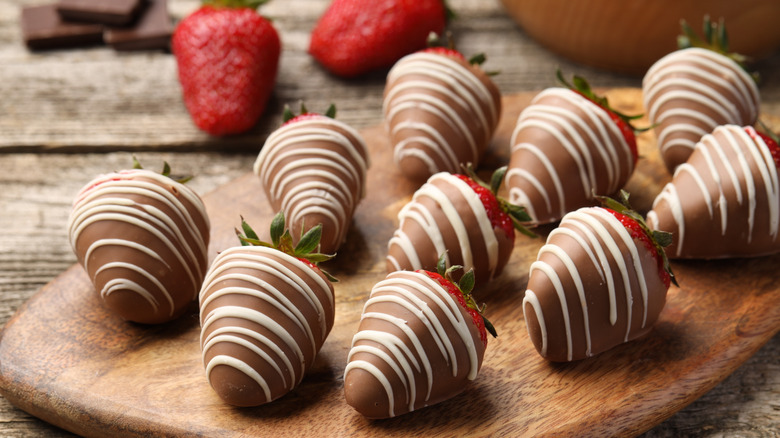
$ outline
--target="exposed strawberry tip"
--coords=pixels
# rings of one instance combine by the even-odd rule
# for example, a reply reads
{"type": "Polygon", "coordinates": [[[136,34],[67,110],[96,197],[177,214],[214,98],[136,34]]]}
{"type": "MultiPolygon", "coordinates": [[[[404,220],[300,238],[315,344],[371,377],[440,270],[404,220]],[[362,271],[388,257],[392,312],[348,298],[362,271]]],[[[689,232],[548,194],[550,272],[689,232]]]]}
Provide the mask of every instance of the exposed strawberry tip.
{"type": "MultiPolygon", "coordinates": [[[[285,105],[282,116],[283,126],[292,123],[311,118],[321,117],[324,114],[309,112],[304,103],[300,102],[300,111],[297,115],[290,109],[289,105],[285,105]]],[[[323,116],[333,119],[336,117],[336,108],[335,104],[331,103],[323,116]]]]}
{"type": "Polygon", "coordinates": [[[525,207],[516,205],[499,196],[498,192],[509,167],[503,166],[495,170],[491,177],[490,185],[486,184],[476,173],[471,163],[467,163],[463,167],[465,175],[455,175],[468,184],[480,198],[493,227],[502,228],[508,236],[514,237],[514,229],[531,238],[537,236],[524,225],[532,220],[525,207]]]}
{"type": "Polygon", "coordinates": [[[653,253],[657,261],[659,274],[667,288],[672,284],[679,287],[664,249],[672,243],[672,234],[668,232],[657,230],[650,230],[642,216],[631,208],[628,199],[630,194],[624,190],[620,190],[619,200],[604,196],[595,196],[609,212],[613,214],[629,231],[632,237],[643,242],[647,248],[653,253]]]}
{"type": "Polygon", "coordinates": [[[758,131],[751,127],[746,127],[746,130],[751,137],[756,141],[756,136],[761,138],[768,148],[778,170],[780,170],[780,139],[776,133],[775,133],[760,120],[757,122],[762,129],[762,131],[758,131]]]}
{"type": "Polygon", "coordinates": [[[437,282],[449,293],[471,314],[475,324],[479,329],[482,341],[486,346],[487,340],[485,330],[495,338],[497,335],[495,328],[483,314],[486,305],[480,307],[473,298],[472,291],[475,284],[475,277],[473,269],[471,269],[462,275],[459,281],[455,282],[452,274],[456,271],[464,269],[461,265],[456,265],[446,268],[446,251],[440,255],[436,267],[437,272],[418,270],[417,272],[423,273],[437,282]]]}

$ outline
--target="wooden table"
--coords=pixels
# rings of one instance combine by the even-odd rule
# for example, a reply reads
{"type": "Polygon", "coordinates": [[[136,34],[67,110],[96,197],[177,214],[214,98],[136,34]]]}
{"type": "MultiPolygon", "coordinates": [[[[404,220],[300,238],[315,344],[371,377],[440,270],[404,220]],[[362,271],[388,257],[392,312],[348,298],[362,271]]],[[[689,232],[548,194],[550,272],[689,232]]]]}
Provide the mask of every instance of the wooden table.
{"type": "MultiPolygon", "coordinates": [[[[349,82],[325,74],[306,53],[309,31],[329,0],[275,0],[261,10],[273,19],[284,43],[279,78],[266,115],[250,134],[224,139],[210,138],[193,127],[182,103],[173,56],[159,52],[118,53],[104,47],[30,54],[21,42],[18,20],[20,6],[47,0],[0,0],[0,324],[4,324],[24,301],[76,261],[67,241],[66,224],[72,197],[94,175],[128,166],[133,152],[151,168],[166,160],[180,173],[197,174],[190,186],[203,194],[251,170],[252,163],[267,134],[278,125],[282,106],[304,100],[311,110],[323,110],[333,101],[339,108],[339,119],[359,129],[381,124],[381,98],[384,76],[383,72],[349,82]]],[[[459,17],[451,26],[459,47],[466,55],[482,51],[488,54],[487,69],[501,71],[495,79],[503,94],[535,91],[554,84],[554,69],[560,65],[564,72],[582,74],[598,87],[639,87],[642,78],[618,75],[577,65],[550,53],[530,39],[507,17],[497,0],[448,0],[459,17]]],[[[780,336],[776,336],[736,372],[694,403],[643,435],[647,437],[747,435],[752,436],[774,436],[780,428],[780,336]]],[[[68,432],[52,427],[0,399],[0,436],[71,436],[68,432]]],[[[780,116],[780,52],[757,65],[763,80],[761,87],[763,111],[780,116]]],[[[198,7],[195,0],[170,0],[169,9],[175,18],[181,17],[198,7]]]]}

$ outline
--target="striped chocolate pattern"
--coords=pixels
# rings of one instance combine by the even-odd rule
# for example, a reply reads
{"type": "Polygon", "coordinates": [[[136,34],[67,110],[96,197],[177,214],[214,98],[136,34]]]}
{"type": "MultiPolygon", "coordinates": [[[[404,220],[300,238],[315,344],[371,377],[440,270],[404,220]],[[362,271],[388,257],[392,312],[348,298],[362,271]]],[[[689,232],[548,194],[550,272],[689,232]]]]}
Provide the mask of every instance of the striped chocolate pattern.
{"type": "Polygon", "coordinates": [[[209,240],[209,222],[203,202],[190,188],[167,177],[150,171],[134,169],[100,176],[88,183],[77,196],[74,202],[68,225],[71,246],[106,306],[121,317],[130,321],[153,324],[165,322],[178,317],[196,297],[207,267],[207,248],[209,240]]]}
{"type": "Polygon", "coordinates": [[[511,138],[511,156],[506,179],[510,202],[525,207],[536,225],[557,221],[568,212],[593,204],[593,195],[612,195],[624,186],[634,170],[635,160],[631,149],[617,126],[611,119],[607,111],[575,92],[565,88],[548,88],[536,96],[532,102],[520,115],[511,138]]]}
{"type": "Polygon", "coordinates": [[[753,125],[757,119],[760,102],[759,91],[753,78],[731,59],[707,49],[690,48],[673,52],[660,59],[648,70],[643,80],[644,103],[651,124],[657,124],[655,130],[662,157],[670,172],[687,160],[697,142],[717,126],[726,124],[753,125]]]}
{"type": "Polygon", "coordinates": [[[342,122],[323,116],[317,116],[297,120],[282,126],[270,135],[258,156],[253,169],[260,178],[272,207],[277,211],[281,210],[288,219],[292,236],[296,239],[305,231],[321,223],[323,228],[320,252],[333,254],[344,241],[356,207],[365,194],[364,189],[369,157],[365,142],[357,131],[342,122]]]}
{"type": "Polygon", "coordinates": [[[648,332],[657,319],[665,303],[666,287],[658,274],[658,268],[655,258],[643,244],[637,244],[619,220],[606,210],[599,207],[587,207],[567,214],[556,229],[551,232],[546,243],[540,250],[536,261],[531,265],[528,285],[523,302],[523,310],[529,335],[540,355],[552,361],[573,361],[593,356],[620,344],[634,339],[648,332]]]}
{"type": "Polygon", "coordinates": [[[674,237],[673,244],[666,250],[670,258],[714,258],[754,256],[780,252],[780,186],[777,168],[767,146],[761,138],[748,133],[754,129],[731,125],[725,125],[704,136],[696,146],[688,161],[678,166],[673,178],[656,198],[647,218],[648,225],[652,228],[672,232],[674,237]]]}
{"type": "Polygon", "coordinates": [[[209,382],[217,394],[227,403],[238,406],[255,406],[275,400],[289,392],[300,383],[333,326],[335,312],[333,287],[321,273],[316,271],[300,260],[274,249],[259,247],[231,247],[218,255],[208,273],[200,293],[201,346],[203,362],[209,382]]]}
{"type": "Polygon", "coordinates": [[[476,167],[489,144],[500,117],[501,103],[499,90],[488,76],[478,68],[461,59],[422,51],[408,55],[397,62],[388,74],[384,97],[383,110],[394,151],[394,159],[400,170],[411,180],[422,181],[439,171],[458,172],[462,163],[471,163],[476,167]]]}
{"type": "Polygon", "coordinates": [[[403,207],[398,215],[400,225],[389,241],[386,262],[388,272],[400,270],[415,270],[420,269],[435,271],[438,258],[445,252],[447,266],[462,265],[465,272],[473,268],[477,284],[488,282],[502,271],[513,248],[513,243],[501,229],[494,229],[479,198],[467,183],[450,173],[442,172],[432,176],[414,194],[412,200],[403,207]]]}
{"type": "Polygon", "coordinates": [[[348,404],[368,418],[387,418],[401,415],[448,399],[463,391],[466,383],[475,379],[481,366],[485,348],[470,314],[439,284],[424,272],[393,272],[374,286],[364,307],[358,331],[353,339],[344,375],[345,395],[348,404]]]}

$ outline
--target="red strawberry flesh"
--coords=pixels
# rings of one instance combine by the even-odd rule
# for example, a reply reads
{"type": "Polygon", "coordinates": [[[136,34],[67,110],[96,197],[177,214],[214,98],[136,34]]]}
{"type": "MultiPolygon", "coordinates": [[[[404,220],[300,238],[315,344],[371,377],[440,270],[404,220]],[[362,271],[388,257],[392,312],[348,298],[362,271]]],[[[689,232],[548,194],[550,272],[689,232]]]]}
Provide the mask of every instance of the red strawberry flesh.
{"type": "Polygon", "coordinates": [[[626,228],[633,239],[641,241],[648,250],[652,254],[656,261],[658,269],[658,273],[666,287],[669,288],[671,281],[670,273],[665,269],[663,257],[658,252],[651,238],[642,228],[637,221],[625,214],[607,208],[606,210],[619,220],[622,225],[626,228]]]}
{"type": "Polygon", "coordinates": [[[577,90],[572,90],[601,108],[602,109],[607,112],[610,118],[618,127],[621,133],[628,145],[631,151],[635,166],[638,159],[638,149],[636,141],[636,136],[632,127],[616,113],[595,101],[583,93],[577,90]]]}
{"type": "Polygon", "coordinates": [[[760,137],[767,146],[775,163],[776,167],[780,170],[780,145],[772,138],[768,135],[757,131],[752,127],[746,127],[745,130],[756,142],[760,137]]]}
{"type": "Polygon", "coordinates": [[[514,241],[514,226],[510,216],[506,212],[502,210],[496,197],[488,188],[481,185],[467,176],[458,174],[455,176],[467,183],[478,196],[485,210],[490,221],[494,228],[499,228],[503,230],[508,238],[514,241]]]}
{"type": "Polygon", "coordinates": [[[451,295],[455,298],[460,305],[470,314],[475,325],[478,329],[480,334],[480,337],[484,345],[487,345],[487,333],[482,315],[475,309],[468,307],[462,291],[454,284],[445,278],[440,274],[428,271],[418,270],[417,272],[425,274],[438,283],[451,295]]]}
{"type": "Polygon", "coordinates": [[[423,50],[423,52],[436,54],[459,59],[465,60],[464,55],[457,50],[445,47],[430,47],[423,50]]]}

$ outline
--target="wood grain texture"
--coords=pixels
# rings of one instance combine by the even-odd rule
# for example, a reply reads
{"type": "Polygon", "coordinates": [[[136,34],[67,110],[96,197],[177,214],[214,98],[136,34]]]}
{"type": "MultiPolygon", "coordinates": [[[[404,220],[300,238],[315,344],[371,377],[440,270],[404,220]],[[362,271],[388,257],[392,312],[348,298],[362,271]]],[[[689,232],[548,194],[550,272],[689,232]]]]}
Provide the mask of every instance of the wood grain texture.
{"type": "MultiPolygon", "coordinates": [[[[346,245],[326,268],[343,281],[336,285],[337,322],[309,374],[295,391],[270,405],[241,410],[224,405],[209,387],[202,370],[198,341],[199,330],[195,309],[174,323],[151,328],[123,322],[105,312],[81,268],[74,265],[34,295],[7,323],[0,340],[0,389],[6,398],[24,410],[78,434],[122,436],[165,435],[327,436],[404,434],[438,436],[491,434],[498,436],[553,434],[557,436],[599,435],[634,436],[654,426],[708,391],[758,350],[780,330],[780,287],[776,281],[779,256],[748,260],[676,263],[674,267],[682,288],[673,288],[655,331],[643,339],[619,347],[590,360],[569,364],[552,364],[540,358],[526,336],[520,305],[530,265],[544,240],[519,237],[514,255],[504,273],[479,293],[500,336],[490,342],[481,375],[460,397],[389,421],[367,421],[343,402],[342,374],[352,335],[356,330],[362,306],[372,285],[384,277],[385,244],[397,224],[395,214],[416,189],[392,166],[376,166],[369,174],[366,199],[360,204],[346,245]]],[[[246,173],[205,196],[213,226],[211,254],[234,244],[233,230],[241,213],[259,229],[266,228],[273,214],[254,174],[246,173]]],[[[645,210],[668,177],[658,159],[650,133],[640,137],[640,152],[645,158],[628,185],[636,207],[645,210]]],[[[515,119],[534,93],[505,97],[505,112],[484,170],[507,162],[509,136],[515,119]]],[[[389,162],[391,152],[382,125],[363,130],[375,164],[389,162]]],[[[638,90],[614,90],[609,93],[618,109],[635,113],[638,90]]]]}

